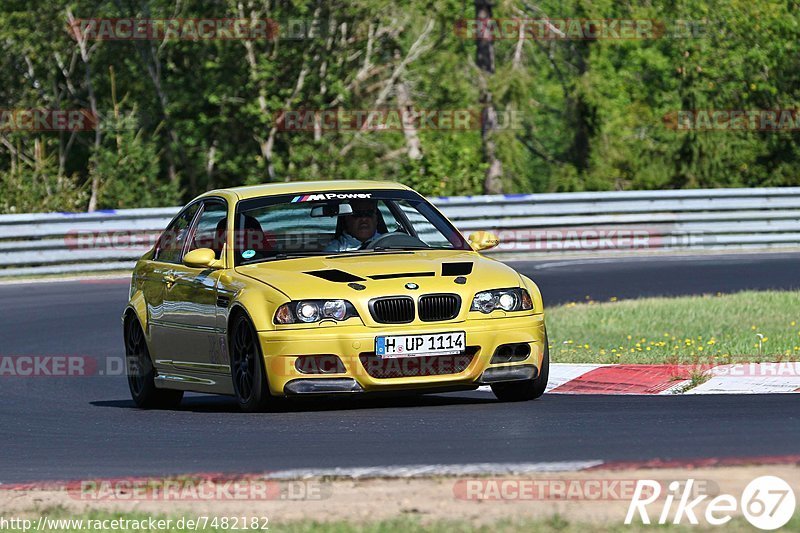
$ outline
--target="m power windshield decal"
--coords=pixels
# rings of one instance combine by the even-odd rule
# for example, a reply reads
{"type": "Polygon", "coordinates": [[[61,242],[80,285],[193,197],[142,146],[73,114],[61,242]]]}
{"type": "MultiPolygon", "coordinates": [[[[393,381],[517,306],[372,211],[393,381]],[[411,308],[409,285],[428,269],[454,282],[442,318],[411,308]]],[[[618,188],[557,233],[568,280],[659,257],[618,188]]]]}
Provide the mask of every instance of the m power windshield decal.
{"type": "Polygon", "coordinates": [[[318,194],[313,194],[296,196],[290,201],[293,203],[315,201],[337,200],[338,199],[344,200],[345,199],[372,199],[372,193],[320,193],[318,194]]]}

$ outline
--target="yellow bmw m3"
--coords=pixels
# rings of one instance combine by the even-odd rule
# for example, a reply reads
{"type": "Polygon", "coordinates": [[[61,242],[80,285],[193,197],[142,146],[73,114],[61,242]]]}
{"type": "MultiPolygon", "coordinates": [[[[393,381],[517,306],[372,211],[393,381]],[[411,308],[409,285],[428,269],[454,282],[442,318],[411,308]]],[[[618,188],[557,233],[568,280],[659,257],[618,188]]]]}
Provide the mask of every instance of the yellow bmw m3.
{"type": "Polygon", "coordinates": [[[136,405],[145,408],[178,406],[185,391],[232,395],[244,411],[267,410],[281,397],[401,391],[436,392],[467,390],[488,384],[498,399],[508,401],[531,400],[543,395],[548,379],[549,357],[541,294],[534,282],[504,264],[478,253],[499,243],[489,232],[475,232],[467,240],[426,198],[397,183],[370,181],[322,181],[233,188],[205,193],[184,207],[134,269],[123,323],[129,387],[136,405]]]}

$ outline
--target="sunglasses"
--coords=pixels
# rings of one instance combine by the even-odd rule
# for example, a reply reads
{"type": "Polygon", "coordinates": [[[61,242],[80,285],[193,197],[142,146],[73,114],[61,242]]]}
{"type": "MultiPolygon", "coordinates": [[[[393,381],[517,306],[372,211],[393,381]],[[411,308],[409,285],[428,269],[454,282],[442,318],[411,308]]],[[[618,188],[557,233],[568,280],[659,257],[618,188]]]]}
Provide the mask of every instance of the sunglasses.
{"type": "Polygon", "coordinates": [[[376,215],[376,211],[374,210],[355,210],[357,211],[353,211],[351,216],[355,218],[370,218],[376,215]]]}

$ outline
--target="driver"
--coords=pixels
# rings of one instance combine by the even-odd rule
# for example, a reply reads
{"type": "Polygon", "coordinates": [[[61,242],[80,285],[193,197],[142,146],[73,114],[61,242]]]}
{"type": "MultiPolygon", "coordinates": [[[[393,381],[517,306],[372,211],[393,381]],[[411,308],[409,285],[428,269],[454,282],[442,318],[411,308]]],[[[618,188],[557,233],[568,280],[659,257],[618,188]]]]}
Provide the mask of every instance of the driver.
{"type": "Polygon", "coordinates": [[[378,218],[377,201],[368,199],[351,200],[352,214],[343,217],[344,229],[341,235],[330,241],[323,250],[328,251],[336,251],[340,252],[356,250],[365,248],[368,243],[381,235],[377,230],[378,218]]]}

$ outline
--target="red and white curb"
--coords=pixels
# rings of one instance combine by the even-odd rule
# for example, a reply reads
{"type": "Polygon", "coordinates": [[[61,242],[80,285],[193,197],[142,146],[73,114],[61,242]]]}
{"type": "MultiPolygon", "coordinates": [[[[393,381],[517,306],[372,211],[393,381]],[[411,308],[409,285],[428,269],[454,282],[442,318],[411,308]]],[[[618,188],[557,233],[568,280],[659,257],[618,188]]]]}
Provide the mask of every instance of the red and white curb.
{"type": "Polygon", "coordinates": [[[691,368],[678,365],[589,365],[551,364],[548,392],[571,394],[674,394],[684,389],[691,381],[691,368]]]}
{"type": "MultiPolygon", "coordinates": [[[[777,363],[741,363],[722,365],[700,365],[666,364],[658,365],[636,364],[551,364],[547,392],[558,394],[615,394],[649,395],[702,394],[785,393],[800,392],[800,362],[781,362],[777,363]],[[708,380],[696,386],[692,386],[692,378],[701,375],[708,380]]],[[[481,387],[480,390],[489,391],[490,387],[481,387]]]]}

